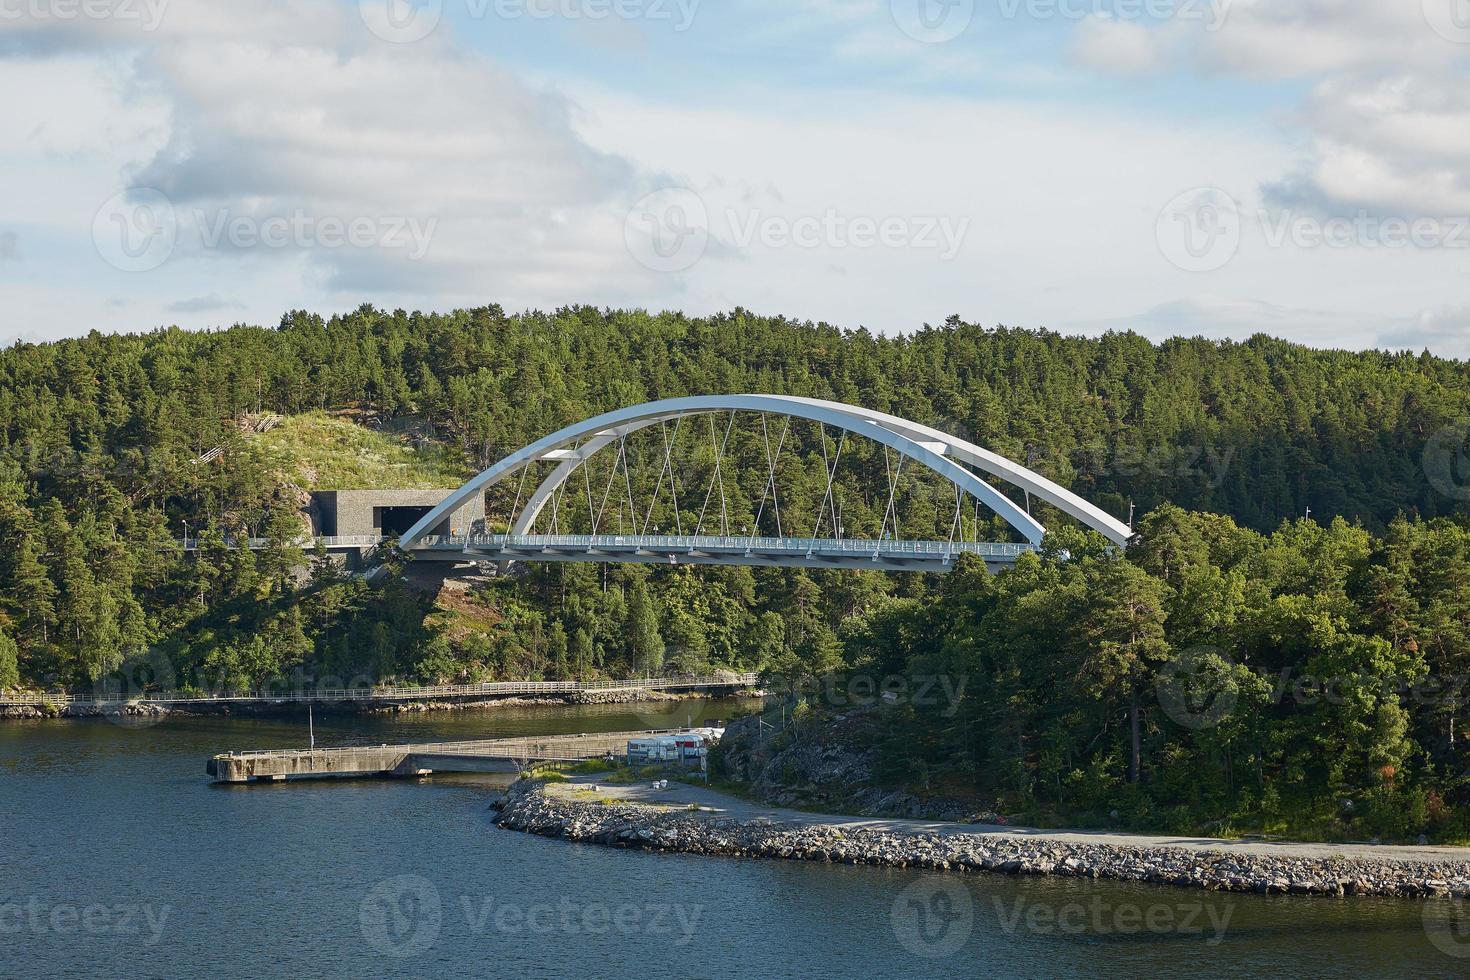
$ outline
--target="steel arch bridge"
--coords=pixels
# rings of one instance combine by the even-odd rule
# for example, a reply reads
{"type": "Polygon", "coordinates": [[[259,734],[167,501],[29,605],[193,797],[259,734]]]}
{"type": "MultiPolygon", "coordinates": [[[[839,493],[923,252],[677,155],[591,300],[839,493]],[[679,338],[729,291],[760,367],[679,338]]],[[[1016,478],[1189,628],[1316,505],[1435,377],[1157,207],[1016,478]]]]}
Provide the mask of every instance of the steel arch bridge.
{"type": "Polygon", "coordinates": [[[981,474],[999,479],[1047,503],[1123,548],[1133,534],[1127,525],[1044,477],[1004,457],[937,429],[880,412],[830,401],[783,395],[747,394],[668,399],[617,410],[566,427],[500,460],[456,490],[400,537],[399,548],[415,556],[481,561],[573,561],[946,571],[964,554],[974,554],[999,567],[1040,546],[1046,529],[1023,507],[997,490],[981,474]],[[667,427],[689,417],[730,415],[722,442],[712,421],[709,428],[715,454],[714,472],[693,533],[649,533],[649,516],[639,529],[625,449],[628,436],[656,425],[662,428],[664,457],[653,498],[658,499],[667,473],[678,516],[677,488],[667,427]],[[837,465],[826,456],[826,427],[874,441],[897,457],[897,468],[888,470],[889,497],[877,538],[846,538],[832,498],[837,465]],[[777,535],[732,534],[725,508],[725,487],[721,466],[737,413],[759,413],[769,475],[760,503],[763,511],[769,494],[776,516],[777,535]],[[603,499],[604,511],[622,461],[635,533],[608,534],[598,525],[601,512],[591,518],[591,534],[534,534],[536,522],[580,469],[588,485],[589,516],[595,501],[587,471],[591,459],[613,446],[617,453],[603,499]],[[781,525],[776,470],[782,444],[793,418],[820,425],[828,486],[811,537],[789,536],[781,525]],[[907,459],[954,485],[959,540],[952,530],[949,540],[904,540],[897,535],[896,482],[907,459]],[[431,531],[469,501],[517,473],[522,474],[507,533],[435,536],[431,531]],[[1025,542],[965,541],[959,509],[965,496],[1000,516],[1025,542]],[[554,464],[518,511],[526,476],[538,462],[554,464]],[[784,417],[787,423],[773,457],[766,417],[784,417]],[[719,533],[706,533],[706,516],[713,526],[715,483],[719,483],[719,533]]]}

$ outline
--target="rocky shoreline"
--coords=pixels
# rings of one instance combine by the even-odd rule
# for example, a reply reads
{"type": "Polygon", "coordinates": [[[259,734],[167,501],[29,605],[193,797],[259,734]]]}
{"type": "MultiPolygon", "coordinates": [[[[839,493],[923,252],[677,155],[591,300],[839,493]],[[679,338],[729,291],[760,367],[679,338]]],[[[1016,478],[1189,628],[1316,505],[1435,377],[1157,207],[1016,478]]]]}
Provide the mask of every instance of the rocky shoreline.
{"type": "Polygon", "coordinates": [[[495,802],[499,827],[530,834],[613,847],[716,856],[783,859],[951,871],[1092,878],[1238,893],[1419,898],[1438,896],[1470,898],[1470,857],[1463,861],[1418,862],[1348,858],[1291,858],[1182,848],[1063,842],[1046,839],[987,835],[914,833],[740,820],[628,802],[584,802],[548,794],[538,781],[520,780],[495,802]]]}

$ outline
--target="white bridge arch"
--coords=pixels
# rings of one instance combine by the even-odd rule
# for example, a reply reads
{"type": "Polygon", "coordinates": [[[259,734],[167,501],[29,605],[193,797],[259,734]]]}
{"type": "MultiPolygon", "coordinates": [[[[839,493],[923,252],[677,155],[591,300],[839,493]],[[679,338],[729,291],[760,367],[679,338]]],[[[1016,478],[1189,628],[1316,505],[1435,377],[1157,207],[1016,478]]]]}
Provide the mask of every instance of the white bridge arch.
{"type": "Polygon", "coordinates": [[[1128,545],[1131,528],[1063,487],[1006,458],[934,428],[883,413],[830,401],[783,395],[745,394],[674,398],[616,410],[564,428],[508,456],[467,482],[401,536],[399,546],[406,551],[439,551],[462,544],[466,555],[484,560],[656,561],[666,563],[790,565],[945,570],[960,553],[977,552],[993,563],[1003,563],[1040,544],[1046,529],[1021,507],[977,475],[976,470],[997,477],[1050,504],[1120,546],[1128,545]],[[695,415],[748,412],[804,419],[870,439],[932,470],[1001,517],[1026,539],[1027,545],[822,539],[760,539],[744,536],[528,535],[541,511],[576,470],[604,448],[644,428],[695,415]],[[453,541],[433,538],[430,531],[479,493],[537,461],[557,464],[534,492],[507,535],[480,535],[453,541]]]}

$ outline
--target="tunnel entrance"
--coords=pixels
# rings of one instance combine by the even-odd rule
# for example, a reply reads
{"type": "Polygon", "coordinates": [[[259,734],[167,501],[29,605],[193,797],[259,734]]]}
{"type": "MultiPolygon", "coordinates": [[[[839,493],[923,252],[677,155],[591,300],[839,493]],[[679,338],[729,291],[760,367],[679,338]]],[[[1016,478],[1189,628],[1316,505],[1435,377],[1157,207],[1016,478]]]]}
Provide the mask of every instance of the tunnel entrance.
{"type": "MultiPolygon", "coordinates": [[[[427,506],[391,506],[374,508],[374,527],[382,536],[401,536],[434,508],[427,506]]],[[[443,535],[448,533],[448,518],[428,532],[432,535],[443,535]]]]}

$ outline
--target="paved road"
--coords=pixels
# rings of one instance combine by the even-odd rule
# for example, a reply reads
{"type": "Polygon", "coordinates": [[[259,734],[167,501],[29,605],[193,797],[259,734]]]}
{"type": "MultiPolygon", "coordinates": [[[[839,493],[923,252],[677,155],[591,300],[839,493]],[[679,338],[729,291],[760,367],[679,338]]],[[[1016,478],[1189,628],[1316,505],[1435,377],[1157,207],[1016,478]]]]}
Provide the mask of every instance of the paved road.
{"type": "Polygon", "coordinates": [[[1470,861],[1470,848],[1431,846],[1401,846],[1360,843],[1319,843],[1251,840],[1227,840],[1195,837],[1131,834],[1102,831],[1055,830],[1007,826],[820,814],[758,804],[710,789],[671,782],[666,790],[653,790],[648,782],[625,786],[601,784],[596,776],[580,776],[565,784],[550,784],[551,793],[568,793],[592,783],[598,786],[601,794],[631,801],[681,806],[696,803],[721,816],[744,820],[764,818],[775,822],[906,833],[966,834],[981,837],[1043,838],[1065,843],[1098,844],[1135,848],[1172,847],[1284,858],[1316,859],[1338,857],[1411,862],[1470,861]]]}

